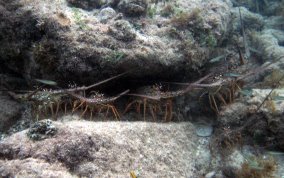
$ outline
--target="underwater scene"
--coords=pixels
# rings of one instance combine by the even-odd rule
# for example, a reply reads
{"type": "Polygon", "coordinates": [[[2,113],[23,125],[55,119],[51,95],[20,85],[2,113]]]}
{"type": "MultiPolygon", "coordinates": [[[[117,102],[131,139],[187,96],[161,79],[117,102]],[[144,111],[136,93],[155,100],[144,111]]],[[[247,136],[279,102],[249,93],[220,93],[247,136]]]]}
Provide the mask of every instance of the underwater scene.
{"type": "Polygon", "coordinates": [[[284,0],[0,0],[0,178],[284,178],[284,0]]]}

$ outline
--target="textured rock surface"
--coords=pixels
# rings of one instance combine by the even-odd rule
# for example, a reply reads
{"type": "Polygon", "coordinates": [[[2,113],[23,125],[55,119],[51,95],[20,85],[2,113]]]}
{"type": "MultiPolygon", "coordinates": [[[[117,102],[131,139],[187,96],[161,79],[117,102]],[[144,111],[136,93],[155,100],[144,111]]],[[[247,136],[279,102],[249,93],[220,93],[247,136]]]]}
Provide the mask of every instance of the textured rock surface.
{"type": "Polygon", "coordinates": [[[99,12],[98,17],[99,20],[104,23],[104,22],[108,22],[106,21],[113,18],[116,16],[116,11],[113,9],[109,7],[105,8],[104,8],[99,12]]]}
{"type": "MultiPolygon", "coordinates": [[[[0,4],[1,16],[0,34],[3,40],[0,46],[1,62],[5,67],[22,74],[28,79],[36,77],[60,81],[64,84],[68,81],[74,81],[80,83],[90,83],[108,76],[131,69],[135,70],[131,77],[177,78],[186,75],[190,77],[193,72],[208,61],[211,50],[206,48],[207,43],[217,45],[223,40],[230,30],[230,9],[231,5],[229,1],[214,0],[209,2],[195,1],[181,1],[176,5],[186,13],[190,13],[195,9],[201,9],[203,20],[198,29],[198,40],[194,41],[194,36],[197,32],[195,28],[190,26],[186,29],[176,30],[171,22],[170,17],[166,18],[156,15],[152,19],[148,17],[131,19],[121,14],[100,23],[102,16],[97,8],[91,12],[78,8],[72,8],[64,1],[34,1],[24,0],[18,1],[13,0],[0,4]],[[177,39],[170,36],[173,34],[182,37],[177,39]],[[208,33],[210,38],[205,38],[208,33]],[[202,34],[203,29],[206,33],[202,34]]],[[[144,8],[143,13],[147,7],[144,1],[121,1],[122,4],[137,4],[144,8]]],[[[75,1],[81,3],[96,1],[75,1]]],[[[160,2],[157,7],[164,6],[160,2]]]]}
{"type": "Polygon", "coordinates": [[[194,161],[189,161],[195,159],[195,154],[194,149],[197,138],[194,134],[194,127],[191,123],[167,124],[145,123],[139,122],[135,123],[119,122],[96,122],[70,121],[63,123],[57,122],[54,123],[58,129],[58,133],[54,136],[43,140],[34,142],[27,137],[27,131],[20,132],[8,137],[0,143],[0,155],[2,160],[0,162],[0,175],[8,175],[13,176],[20,175],[24,172],[27,176],[38,175],[45,175],[48,169],[51,175],[62,174],[68,167],[76,176],[99,177],[128,177],[131,170],[143,177],[150,177],[154,175],[162,177],[191,177],[196,174],[194,161]],[[46,167],[46,169],[41,169],[37,172],[31,171],[35,168],[27,166],[33,164],[37,167],[46,167]]]}
{"type": "MultiPolygon", "coordinates": [[[[239,43],[242,51],[244,47],[241,32],[239,9],[234,8],[230,0],[183,0],[171,1],[119,0],[76,0],[60,1],[48,0],[44,1],[36,0],[0,0],[0,70],[26,80],[25,85],[37,78],[53,80],[66,87],[70,80],[80,85],[86,85],[128,70],[134,70],[129,76],[135,80],[139,78],[150,80],[189,80],[196,77],[197,73],[208,73],[208,60],[224,54],[227,61],[234,60],[234,64],[239,62],[237,58],[238,54],[235,43],[239,43]]],[[[263,96],[253,96],[254,102],[241,98],[232,103],[220,104],[216,94],[215,97],[220,111],[217,122],[213,121],[212,106],[209,105],[208,94],[213,91],[207,89],[191,94],[196,96],[183,96],[176,98],[173,114],[176,120],[189,120],[200,121],[192,115],[207,114],[213,129],[212,138],[216,137],[216,145],[211,147],[211,135],[205,138],[197,136],[193,126],[189,123],[173,123],[165,124],[153,123],[95,122],[75,121],[55,124],[59,131],[41,141],[33,141],[28,138],[26,130],[13,135],[0,142],[0,177],[129,177],[130,170],[143,177],[151,177],[155,175],[162,177],[191,177],[221,175],[221,166],[240,168],[244,158],[240,151],[234,152],[240,141],[252,144],[283,150],[283,102],[277,102],[276,111],[268,101],[260,110],[266,112],[248,116],[263,100],[267,93],[259,93],[263,96]],[[203,97],[204,103],[200,102],[198,95],[203,97]],[[217,154],[211,155],[212,148],[217,154]],[[228,149],[228,154],[222,155],[228,149]],[[229,157],[223,160],[224,155],[229,157]]],[[[275,6],[276,1],[270,1],[259,9],[253,1],[248,0],[247,7],[241,9],[248,46],[254,55],[263,57],[249,59],[241,68],[250,69],[251,63],[262,60],[275,63],[271,67],[282,70],[284,65],[283,50],[284,39],[283,28],[283,2],[279,7],[275,6]],[[257,14],[258,10],[263,14],[276,15],[281,16],[265,17],[257,14]]],[[[8,129],[17,119],[21,106],[5,96],[0,96],[0,115],[1,119],[0,130],[8,129]]],[[[4,82],[18,89],[22,81],[4,82]]],[[[15,125],[16,132],[21,129],[24,124],[15,125]]],[[[234,0],[234,5],[239,5],[243,0],[234,0]]],[[[219,61],[222,66],[229,67],[223,63],[219,61]]]]}
{"type": "Polygon", "coordinates": [[[258,30],[258,31],[263,29],[265,23],[264,21],[264,17],[259,14],[255,13],[254,13],[250,11],[244,7],[241,7],[237,8],[233,8],[232,13],[233,11],[233,17],[234,21],[233,24],[238,26],[234,26],[234,29],[237,30],[241,31],[240,22],[240,13],[241,11],[242,21],[243,19],[243,24],[245,27],[245,29],[253,29],[258,30]]]}
{"type": "Polygon", "coordinates": [[[271,29],[267,29],[260,32],[259,33],[255,32],[252,36],[253,41],[252,42],[256,49],[257,49],[263,53],[263,58],[267,61],[272,61],[273,63],[273,68],[280,69],[278,68],[283,69],[284,65],[284,48],[279,42],[281,39],[281,37],[279,41],[279,37],[276,35],[274,35],[275,31],[276,30],[271,29]]]}
{"type": "Polygon", "coordinates": [[[1,92],[0,95],[0,132],[3,132],[8,130],[14,123],[21,118],[22,105],[10,99],[9,96],[5,95],[1,92]]]}
{"type": "Polygon", "coordinates": [[[121,0],[119,4],[118,3],[118,7],[120,10],[121,11],[128,16],[140,16],[144,14],[145,16],[148,5],[148,1],[146,0],[121,0]]]}
{"type": "Polygon", "coordinates": [[[67,2],[71,5],[75,7],[82,8],[87,10],[91,10],[95,8],[99,8],[103,5],[107,3],[107,1],[105,0],[67,0],[67,2]]]}
{"type": "Polygon", "coordinates": [[[5,160],[0,160],[0,176],[3,177],[44,177],[48,178],[55,177],[70,178],[77,177],[67,172],[69,171],[65,168],[59,163],[57,163],[51,164],[43,160],[30,158],[26,158],[28,159],[21,159],[11,160],[3,161],[5,160]]]}

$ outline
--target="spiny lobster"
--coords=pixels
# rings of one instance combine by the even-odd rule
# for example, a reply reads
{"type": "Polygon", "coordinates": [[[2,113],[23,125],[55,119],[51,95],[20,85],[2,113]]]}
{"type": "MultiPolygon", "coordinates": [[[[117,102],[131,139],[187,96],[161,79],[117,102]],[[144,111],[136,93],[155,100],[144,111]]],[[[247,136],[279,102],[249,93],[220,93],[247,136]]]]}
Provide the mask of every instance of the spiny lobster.
{"type": "Polygon", "coordinates": [[[83,114],[82,112],[81,117],[83,117],[85,113],[86,113],[89,108],[90,112],[90,119],[92,119],[92,115],[95,110],[97,109],[99,113],[103,110],[102,109],[106,108],[106,117],[110,109],[111,109],[117,121],[118,120],[120,119],[120,116],[116,108],[112,103],[120,97],[128,93],[130,91],[128,90],[125,91],[113,97],[106,98],[104,95],[96,93],[97,94],[93,95],[93,98],[86,98],[80,95],[71,92],[67,92],[76,99],[78,99],[74,102],[72,112],[73,114],[78,108],[83,107],[84,109],[83,114]]]}
{"type": "Polygon", "coordinates": [[[187,93],[198,86],[201,82],[208,78],[211,74],[209,74],[195,82],[191,83],[187,83],[187,87],[181,90],[173,91],[164,91],[160,90],[162,89],[160,85],[154,85],[149,87],[145,87],[141,90],[138,90],[139,93],[135,93],[127,94],[127,95],[136,97],[134,99],[134,100],[129,103],[126,107],[124,113],[128,112],[130,109],[132,105],[136,104],[136,112],[140,114],[141,108],[142,103],[143,105],[143,116],[144,120],[146,120],[146,116],[147,108],[149,108],[150,113],[155,122],[157,118],[156,116],[158,111],[162,112],[162,107],[165,107],[165,111],[164,120],[166,122],[171,121],[173,116],[173,98],[183,95],[187,93]]]}
{"type": "MultiPolygon", "coordinates": [[[[79,92],[84,92],[95,87],[127,74],[129,72],[124,72],[124,73],[114,76],[102,81],[92,84],[92,85],[73,88],[66,89],[48,90],[41,90],[41,87],[34,91],[30,93],[21,95],[18,95],[12,92],[8,92],[12,97],[21,101],[30,102],[31,102],[36,120],[37,118],[38,120],[41,115],[48,115],[49,111],[47,110],[50,110],[52,117],[57,118],[58,113],[63,104],[64,110],[65,115],[67,111],[67,109],[72,108],[73,105],[74,107],[74,103],[78,102],[77,99],[82,100],[85,98],[77,94],[74,93],[79,92]],[[74,98],[77,100],[73,100],[70,96],[70,94],[74,98]]],[[[104,98],[103,100],[105,105],[109,104],[106,102],[113,102],[113,101],[127,92],[125,91],[116,97],[108,98],[104,98]]],[[[92,98],[92,103],[93,105],[96,101],[97,102],[101,105],[101,101],[98,99],[92,98]]],[[[113,105],[109,105],[109,107],[116,111],[116,110],[113,105]]],[[[86,97],[86,103],[90,102],[89,101],[86,97]]],[[[117,114],[116,112],[116,116],[117,118],[117,114]]]]}

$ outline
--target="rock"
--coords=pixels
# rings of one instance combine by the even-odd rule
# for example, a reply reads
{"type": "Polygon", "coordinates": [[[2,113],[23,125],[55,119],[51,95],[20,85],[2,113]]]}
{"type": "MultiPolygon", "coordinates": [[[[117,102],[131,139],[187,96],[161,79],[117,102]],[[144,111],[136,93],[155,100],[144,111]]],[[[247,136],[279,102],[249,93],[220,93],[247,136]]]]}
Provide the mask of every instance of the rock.
{"type": "Polygon", "coordinates": [[[40,121],[35,123],[30,127],[28,132],[27,135],[29,138],[36,141],[41,140],[54,136],[57,132],[57,130],[55,126],[53,125],[51,120],[46,120],[44,121],[40,121]]]}
{"type": "Polygon", "coordinates": [[[112,27],[110,27],[109,32],[113,37],[119,40],[127,42],[132,41],[134,40],[136,36],[135,32],[128,21],[122,20],[117,20],[119,21],[115,21],[112,27]]]}
{"type": "Polygon", "coordinates": [[[248,112],[247,105],[241,102],[237,102],[233,103],[224,107],[224,108],[219,115],[218,120],[220,125],[225,126],[240,126],[241,124],[242,119],[246,116],[247,112],[248,112]]]}
{"type": "Polygon", "coordinates": [[[273,17],[268,17],[265,21],[265,25],[267,29],[277,29],[283,31],[284,29],[284,17],[282,16],[271,16],[273,17]]]}
{"type": "Polygon", "coordinates": [[[121,0],[119,4],[118,5],[118,9],[126,15],[129,16],[136,17],[140,16],[144,14],[146,14],[146,12],[148,5],[148,1],[146,0],[121,0]]]}
{"type": "Polygon", "coordinates": [[[284,136],[284,125],[283,122],[279,131],[278,131],[276,136],[277,144],[278,148],[280,148],[283,152],[284,150],[284,138],[283,140],[284,136]]]}
{"type": "Polygon", "coordinates": [[[280,2],[277,0],[268,0],[270,1],[264,0],[232,0],[233,4],[236,6],[243,6],[250,10],[250,11],[263,15],[269,16],[274,15],[278,12],[279,12],[279,6],[281,6],[281,2],[280,2]]]}
{"type": "MultiPolygon", "coordinates": [[[[27,137],[28,130],[16,133],[6,138],[0,142],[0,154],[1,158],[0,165],[0,175],[8,175],[13,178],[20,173],[24,173],[38,177],[45,176],[47,171],[54,175],[66,172],[68,176],[71,172],[74,177],[78,176],[97,177],[129,177],[129,171],[140,172],[140,177],[152,177],[154,174],[159,177],[196,177],[197,173],[195,167],[195,162],[190,160],[195,160],[197,137],[193,134],[194,126],[190,123],[171,123],[167,124],[159,123],[131,122],[91,122],[79,120],[77,121],[52,122],[58,130],[56,136],[35,142],[27,137]],[[35,171],[29,172],[34,168],[29,165],[34,165],[35,171]]],[[[200,165],[208,164],[200,161],[200,165]]],[[[210,154],[206,146],[207,153],[210,154]]]]}
{"type": "Polygon", "coordinates": [[[254,13],[250,11],[244,7],[239,7],[241,8],[235,8],[232,10],[233,14],[233,27],[235,31],[241,31],[241,27],[240,14],[241,11],[242,21],[243,19],[243,24],[245,28],[245,29],[249,29],[262,30],[265,24],[264,21],[265,23],[264,19],[260,14],[254,13]]]}
{"type": "Polygon", "coordinates": [[[176,26],[176,28],[179,28],[185,24],[187,24],[187,29],[194,35],[196,39],[201,38],[200,42],[201,44],[207,41],[213,41],[213,44],[217,42],[216,45],[221,43],[225,38],[225,34],[231,30],[231,24],[232,18],[231,11],[232,5],[230,1],[213,0],[209,2],[201,1],[178,1],[174,4],[184,13],[178,13],[172,17],[173,26],[175,26],[175,19],[181,19],[177,21],[181,21],[176,26]]]}
{"type": "Polygon", "coordinates": [[[274,136],[276,141],[275,144],[277,148],[283,151],[284,149],[284,122],[282,114],[266,114],[268,122],[268,126],[269,130],[273,135],[274,136]]]}
{"type": "Polygon", "coordinates": [[[251,33],[250,36],[252,40],[252,42],[251,42],[254,49],[258,49],[257,50],[262,52],[263,59],[266,61],[273,61],[273,64],[269,67],[273,68],[278,69],[283,69],[284,65],[284,55],[283,57],[284,52],[284,48],[280,42],[279,44],[279,40],[277,36],[273,34],[275,33],[275,31],[270,29],[265,29],[264,31],[251,33]]]}
{"type": "Polygon", "coordinates": [[[258,107],[262,102],[263,104],[264,105],[259,109],[262,111],[266,113],[274,115],[277,114],[282,114],[284,111],[284,101],[280,99],[280,100],[276,98],[280,98],[284,96],[284,90],[282,89],[275,89],[273,93],[270,94],[270,99],[267,99],[264,103],[263,102],[269,94],[271,91],[271,89],[252,89],[252,96],[248,101],[248,103],[257,105],[258,107]]]}
{"type": "Polygon", "coordinates": [[[229,167],[235,168],[236,169],[240,169],[242,164],[245,160],[245,158],[240,151],[236,150],[234,152],[229,155],[228,156],[226,159],[226,163],[225,165],[229,167]]]}
{"type": "MultiPolygon", "coordinates": [[[[182,38],[170,37],[172,24],[165,21],[159,21],[159,28],[156,20],[143,19],[132,17],[118,20],[116,17],[111,20],[104,22],[103,10],[97,16],[83,9],[69,8],[65,1],[43,1],[37,0],[31,1],[27,0],[17,1],[13,0],[1,5],[0,26],[0,34],[3,39],[0,45],[0,56],[1,68],[11,69],[14,73],[20,73],[30,84],[35,75],[39,78],[56,81],[60,87],[67,87],[69,82],[74,82],[78,85],[88,85],[114,75],[132,69],[136,70],[129,75],[133,78],[163,78],[163,80],[177,80],[181,78],[194,78],[198,69],[204,66],[210,57],[210,49],[203,45],[204,41],[212,46],[222,43],[229,31],[230,25],[230,5],[229,1],[213,0],[208,4],[198,1],[191,0],[179,2],[181,7],[189,7],[185,10],[189,12],[196,8],[204,10],[204,29],[207,33],[200,29],[202,39],[197,41],[189,30],[183,31],[176,31],[182,38]],[[103,18],[101,22],[97,19],[103,18]],[[209,37],[206,36],[210,32],[209,37]]],[[[124,1],[119,4],[124,7],[123,3],[130,5],[137,4],[145,9],[147,5],[146,1],[124,1]]],[[[107,12],[112,15],[113,11],[108,8],[107,12]]]]}
{"type": "Polygon", "coordinates": [[[23,109],[23,106],[19,103],[10,99],[7,95],[5,95],[2,93],[0,93],[0,132],[2,132],[6,131],[21,118],[21,114],[23,109]]]}
{"type": "Polygon", "coordinates": [[[196,134],[201,137],[206,137],[211,136],[211,135],[213,132],[213,127],[211,125],[207,124],[203,124],[199,123],[201,124],[196,124],[196,134]]]}
{"type": "Polygon", "coordinates": [[[205,178],[214,178],[216,173],[217,172],[213,171],[208,173],[205,175],[205,178]]]}
{"type": "Polygon", "coordinates": [[[263,10],[263,12],[260,12],[266,16],[280,16],[282,15],[283,17],[284,3],[283,1],[280,2],[276,0],[271,0],[266,2],[268,2],[268,3],[263,10]]]}
{"type": "Polygon", "coordinates": [[[215,160],[214,161],[211,153],[209,149],[208,151],[209,143],[209,138],[199,137],[198,141],[195,143],[198,143],[196,148],[195,155],[195,159],[192,161],[195,163],[196,169],[200,172],[202,172],[202,174],[206,174],[208,171],[210,169],[214,168],[212,164],[215,160]]]}
{"type": "Polygon", "coordinates": [[[114,8],[116,8],[120,1],[121,0],[108,0],[108,5],[109,5],[114,8]]]}
{"type": "Polygon", "coordinates": [[[107,8],[103,8],[99,13],[98,16],[99,20],[103,23],[107,22],[107,20],[108,20],[115,17],[116,15],[116,14],[115,10],[109,7],[105,7],[107,8]]]}
{"type": "Polygon", "coordinates": [[[0,5],[0,21],[3,23],[0,23],[0,38],[2,39],[0,45],[0,54],[1,58],[0,60],[3,68],[21,73],[26,69],[27,62],[25,62],[25,58],[28,58],[27,54],[27,50],[31,47],[31,43],[40,38],[40,29],[36,27],[37,22],[30,10],[23,10],[22,8],[23,6],[18,2],[13,0],[8,2],[2,3],[0,5]]]}
{"type": "Polygon", "coordinates": [[[99,8],[103,5],[107,3],[107,0],[67,0],[68,3],[73,6],[84,9],[89,10],[96,9],[94,8],[99,8]]]}
{"type": "Polygon", "coordinates": [[[27,158],[28,159],[10,160],[8,161],[0,160],[0,176],[3,177],[33,177],[41,177],[50,178],[59,177],[70,178],[74,178],[75,176],[68,172],[68,168],[67,170],[62,164],[58,163],[54,163],[52,164],[45,161],[41,159],[27,158]]]}

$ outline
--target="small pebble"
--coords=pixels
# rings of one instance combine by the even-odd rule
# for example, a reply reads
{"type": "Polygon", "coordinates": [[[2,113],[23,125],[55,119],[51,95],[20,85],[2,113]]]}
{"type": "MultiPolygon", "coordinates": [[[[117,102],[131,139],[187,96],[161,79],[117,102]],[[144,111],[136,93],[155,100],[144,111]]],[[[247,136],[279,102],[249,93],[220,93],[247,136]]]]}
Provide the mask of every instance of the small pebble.
{"type": "Polygon", "coordinates": [[[216,172],[214,171],[210,172],[205,175],[205,178],[213,178],[215,176],[216,172]]]}
{"type": "Polygon", "coordinates": [[[196,127],[196,134],[199,136],[203,137],[207,137],[211,135],[213,131],[213,127],[210,125],[201,124],[197,124],[196,127]]]}

